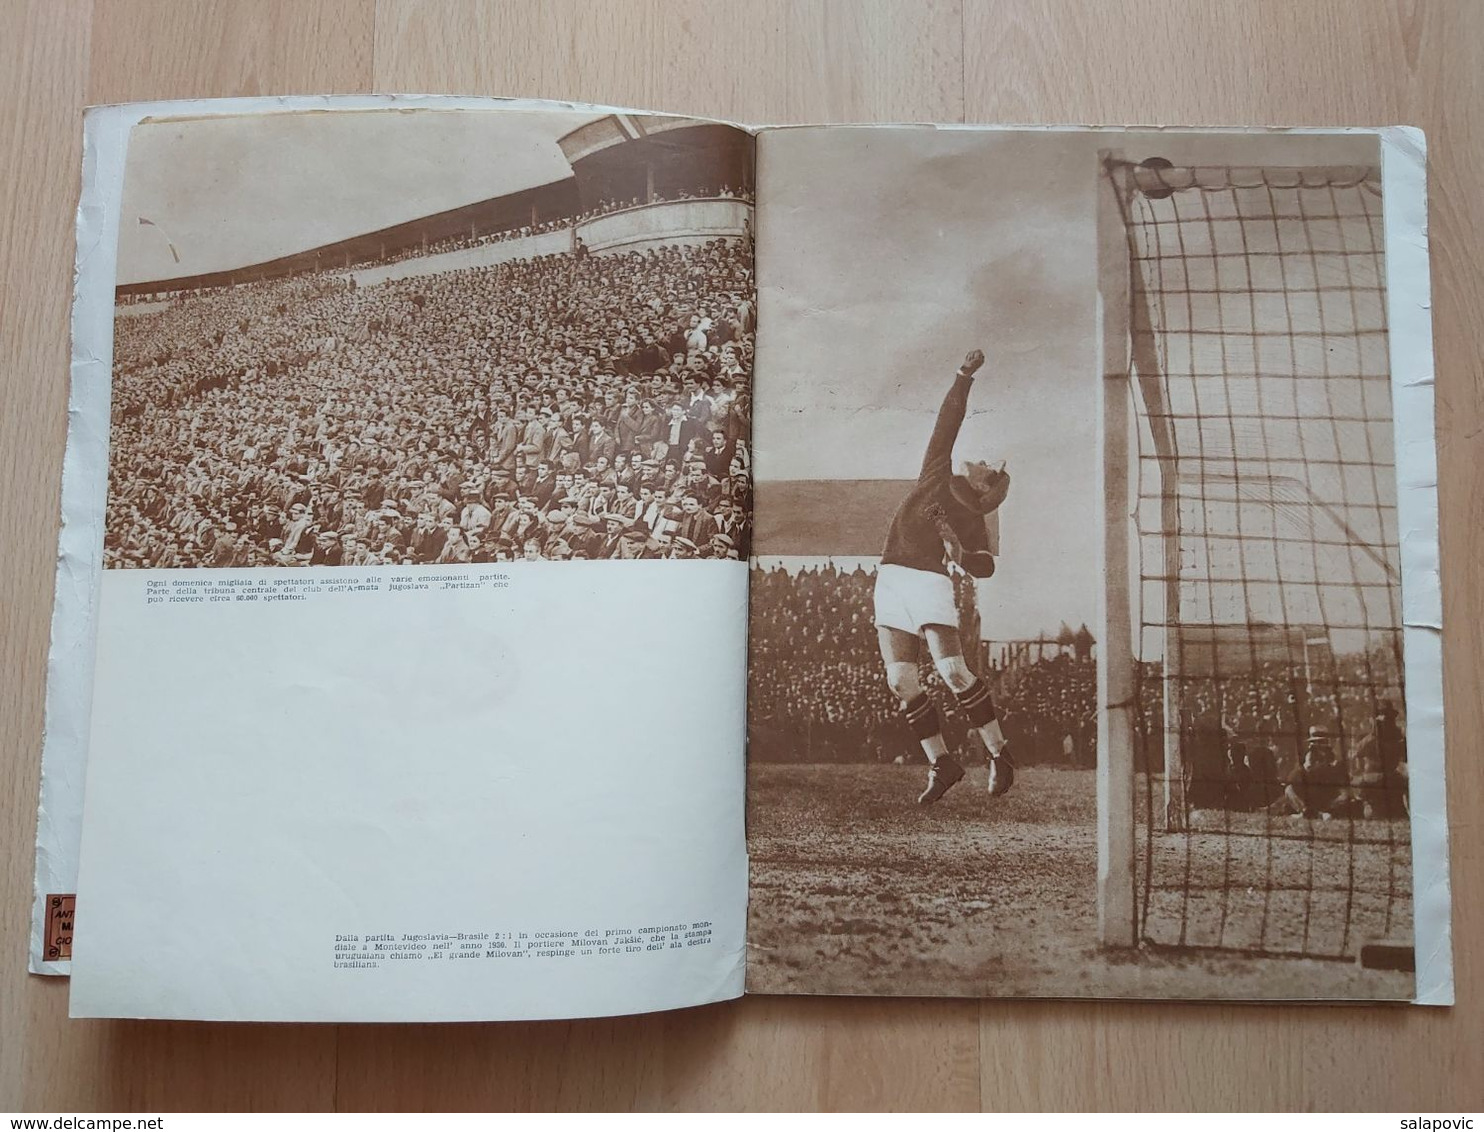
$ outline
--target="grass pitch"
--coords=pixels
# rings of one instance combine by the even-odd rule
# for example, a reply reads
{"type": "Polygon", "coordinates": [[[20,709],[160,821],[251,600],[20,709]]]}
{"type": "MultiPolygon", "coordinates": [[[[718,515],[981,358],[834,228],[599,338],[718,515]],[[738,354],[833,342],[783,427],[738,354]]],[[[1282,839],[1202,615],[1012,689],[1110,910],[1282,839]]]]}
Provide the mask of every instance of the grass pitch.
{"type": "MultiPolygon", "coordinates": [[[[1414,980],[1408,973],[1362,969],[1355,961],[1254,957],[1204,949],[1198,931],[1210,931],[1212,909],[1189,906],[1185,948],[1108,951],[1097,946],[1094,774],[1088,770],[1023,767],[1010,794],[990,799],[981,767],[931,808],[914,805],[926,774],[924,766],[760,764],[749,771],[749,845],[752,864],[748,985],[751,992],[985,996],[1220,998],[1409,998],[1414,980]]],[[[1191,853],[1206,878],[1234,886],[1225,904],[1233,939],[1241,940],[1240,917],[1255,915],[1239,872],[1234,873],[1229,845],[1261,845],[1261,857],[1235,867],[1267,870],[1284,884],[1293,876],[1324,889],[1349,884],[1354,853],[1315,853],[1316,837],[1232,838],[1203,833],[1191,839],[1156,838],[1157,882],[1179,875],[1191,853]]],[[[1269,896],[1263,937],[1283,944],[1296,928],[1269,896]]],[[[1150,916],[1156,939],[1181,926],[1157,889],[1150,916]]],[[[1306,897],[1315,933],[1331,922],[1334,908],[1306,897]]],[[[1354,952],[1372,926],[1353,914],[1354,952]]]]}

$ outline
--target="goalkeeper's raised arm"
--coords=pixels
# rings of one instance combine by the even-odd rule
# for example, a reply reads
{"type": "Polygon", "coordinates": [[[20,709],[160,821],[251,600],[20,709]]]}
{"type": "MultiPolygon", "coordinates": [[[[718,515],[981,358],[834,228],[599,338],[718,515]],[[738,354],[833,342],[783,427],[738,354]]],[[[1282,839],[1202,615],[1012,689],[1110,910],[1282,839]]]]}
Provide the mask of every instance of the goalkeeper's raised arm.
{"type": "Polygon", "coordinates": [[[918,481],[898,508],[891,522],[882,556],[883,563],[946,574],[945,545],[968,571],[983,578],[993,572],[993,560],[988,554],[983,517],[998,508],[1008,491],[1009,479],[1002,463],[994,465],[982,460],[965,461],[957,474],[952,467],[952,452],[966,412],[969,393],[978,372],[984,365],[986,355],[976,348],[965,357],[940,408],[927,448],[918,481]],[[951,528],[954,538],[945,537],[944,524],[951,528]],[[962,550],[972,552],[971,559],[958,556],[962,550]]]}
{"type": "Polygon", "coordinates": [[[955,375],[953,382],[941,406],[928,444],[919,478],[919,484],[946,483],[951,474],[951,462],[952,450],[965,416],[969,392],[975,375],[985,362],[985,356],[982,350],[975,349],[969,353],[955,375]]]}

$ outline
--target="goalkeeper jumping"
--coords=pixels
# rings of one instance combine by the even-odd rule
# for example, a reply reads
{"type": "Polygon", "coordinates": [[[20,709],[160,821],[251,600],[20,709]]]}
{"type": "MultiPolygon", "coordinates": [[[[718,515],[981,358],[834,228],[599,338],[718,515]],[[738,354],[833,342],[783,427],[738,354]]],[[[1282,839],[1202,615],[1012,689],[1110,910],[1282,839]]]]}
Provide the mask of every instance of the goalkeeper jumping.
{"type": "Polygon", "coordinates": [[[899,506],[891,522],[875,583],[874,618],[888,683],[930,763],[929,781],[917,802],[933,803],[964,777],[964,766],[948,752],[937,709],[918,676],[920,638],[925,638],[935,666],[971,727],[977,730],[990,754],[989,793],[1001,795],[1012,786],[1014,768],[988,687],[966,663],[960,628],[960,611],[955,599],[954,574],[986,579],[994,573],[995,561],[989,551],[984,517],[998,509],[1010,484],[1003,466],[970,460],[953,469],[952,450],[966,412],[970,388],[986,357],[976,349],[966,356],[940,409],[916,485],[899,506]]]}

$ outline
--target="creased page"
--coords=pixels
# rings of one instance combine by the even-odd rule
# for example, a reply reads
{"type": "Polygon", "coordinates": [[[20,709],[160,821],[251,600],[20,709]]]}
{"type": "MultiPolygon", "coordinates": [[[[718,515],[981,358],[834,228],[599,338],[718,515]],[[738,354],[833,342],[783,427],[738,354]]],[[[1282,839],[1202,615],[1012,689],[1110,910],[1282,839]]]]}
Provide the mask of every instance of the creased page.
{"type": "Polygon", "coordinates": [[[996,996],[1452,1000],[1438,636],[1435,475],[1421,137],[1410,131],[1157,131],[894,127],[769,129],[760,135],[758,517],[750,619],[748,990],[761,992],[996,996]]]}
{"type": "Polygon", "coordinates": [[[696,1005],[741,994],[746,872],[742,811],[752,340],[752,138],[724,124],[606,112],[513,110],[275,113],[149,120],[132,127],[117,223],[116,305],[106,415],[108,475],[72,982],[72,1014],[247,1020],[472,1020],[609,1015],[696,1005]]]}

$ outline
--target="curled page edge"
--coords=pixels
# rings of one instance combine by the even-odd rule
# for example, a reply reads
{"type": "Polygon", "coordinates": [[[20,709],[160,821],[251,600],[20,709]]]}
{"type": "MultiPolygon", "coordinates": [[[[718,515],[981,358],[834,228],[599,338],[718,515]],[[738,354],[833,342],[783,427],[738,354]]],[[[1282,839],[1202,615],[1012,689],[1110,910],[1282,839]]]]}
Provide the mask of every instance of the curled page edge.
{"type": "Polygon", "coordinates": [[[1401,562],[1412,845],[1416,979],[1413,1002],[1425,1005],[1453,1005],[1454,995],[1445,776],[1435,407],[1426,187],[1426,144],[1423,132],[1410,126],[1378,130],[1382,149],[1383,206],[1401,562]]]}

